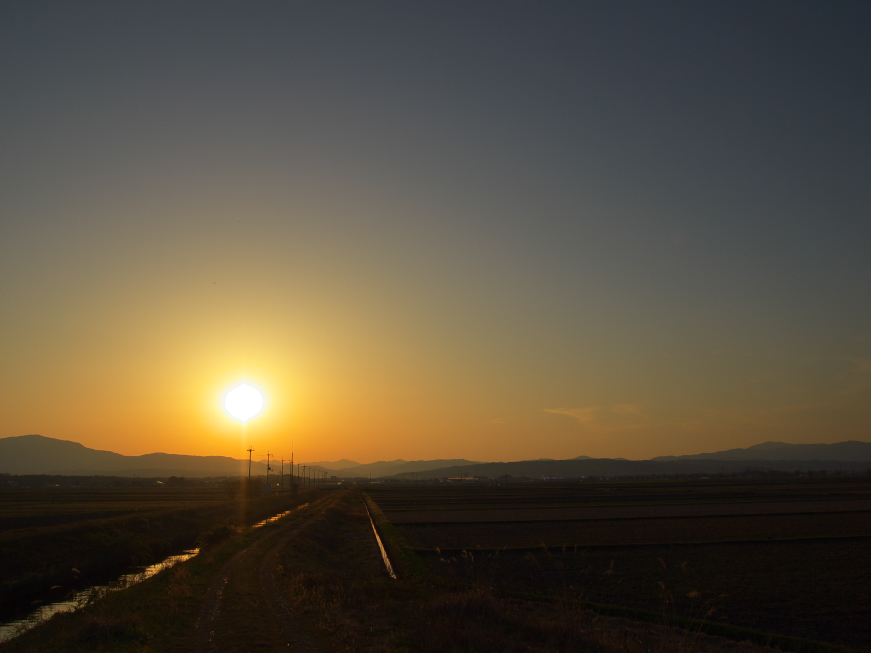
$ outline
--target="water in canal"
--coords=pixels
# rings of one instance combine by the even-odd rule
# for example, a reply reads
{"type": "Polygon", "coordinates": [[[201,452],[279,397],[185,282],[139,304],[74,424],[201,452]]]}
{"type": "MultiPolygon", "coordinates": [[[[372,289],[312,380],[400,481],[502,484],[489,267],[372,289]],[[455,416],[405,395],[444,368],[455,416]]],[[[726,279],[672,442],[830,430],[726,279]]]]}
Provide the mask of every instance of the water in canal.
{"type": "Polygon", "coordinates": [[[160,572],[197,555],[199,549],[185,550],[180,554],[170,556],[158,563],[145,567],[141,567],[130,573],[124,574],[107,584],[94,586],[78,591],[63,600],[44,604],[39,606],[24,618],[6,622],[0,623],[0,643],[9,640],[43,622],[58,613],[75,611],[83,607],[90,601],[106,593],[125,589],[155,575],[160,572]]]}

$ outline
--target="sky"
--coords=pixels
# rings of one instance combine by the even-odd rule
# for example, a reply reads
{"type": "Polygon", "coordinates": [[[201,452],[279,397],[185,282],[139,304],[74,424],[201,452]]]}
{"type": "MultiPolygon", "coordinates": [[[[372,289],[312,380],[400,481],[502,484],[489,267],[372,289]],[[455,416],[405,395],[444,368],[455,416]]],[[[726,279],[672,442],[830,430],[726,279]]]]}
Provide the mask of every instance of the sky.
{"type": "Polygon", "coordinates": [[[770,440],[801,443],[871,440],[871,4],[865,2],[264,2],[3,2],[0,17],[0,438],[35,433],[131,455],[155,452],[246,457],[245,449],[303,460],[463,458],[488,461],[588,456],[638,459],[743,447],[770,440]],[[223,409],[224,394],[244,381],[264,393],[264,411],[243,426],[223,409]]]}

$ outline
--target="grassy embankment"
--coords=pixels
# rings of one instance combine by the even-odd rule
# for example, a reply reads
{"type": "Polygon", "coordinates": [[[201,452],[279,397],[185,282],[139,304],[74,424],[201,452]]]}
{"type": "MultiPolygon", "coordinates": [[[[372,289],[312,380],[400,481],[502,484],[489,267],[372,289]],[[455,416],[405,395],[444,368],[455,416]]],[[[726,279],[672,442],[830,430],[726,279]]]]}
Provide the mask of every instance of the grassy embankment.
{"type": "Polygon", "coordinates": [[[73,589],[99,582],[103,576],[123,570],[132,565],[152,563],[169,554],[196,545],[198,538],[226,524],[242,525],[261,520],[293,505],[294,501],[288,493],[260,497],[228,499],[225,490],[196,488],[156,489],[149,488],[123,489],[108,488],[96,490],[0,490],[3,519],[7,524],[35,524],[22,528],[8,528],[0,534],[0,608],[8,611],[54,587],[46,598],[57,600],[73,589]]]}
{"type": "MultiPolygon", "coordinates": [[[[91,602],[80,611],[56,615],[44,624],[0,646],[2,653],[21,653],[38,650],[73,653],[136,650],[145,653],[173,650],[195,650],[187,646],[200,614],[201,603],[214,576],[228,560],[279,524],[305,520],[306,509],[292,514],[276,524],[257,529],[242,528],[224,540],[205,547],[198,556],[123,591],[111,593],[91,602]]],[[[299,504],[315,501],[318,496],[317,490],[307,490],[300,493],[294,503],[299,504]]]]}

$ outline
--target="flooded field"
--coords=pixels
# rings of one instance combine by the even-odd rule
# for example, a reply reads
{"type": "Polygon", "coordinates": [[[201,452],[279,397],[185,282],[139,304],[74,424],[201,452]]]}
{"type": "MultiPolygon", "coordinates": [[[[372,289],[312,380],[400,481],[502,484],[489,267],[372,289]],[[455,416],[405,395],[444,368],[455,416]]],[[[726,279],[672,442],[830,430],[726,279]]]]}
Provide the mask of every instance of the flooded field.
{"type": "Polygon", "coordinates": [[[735,481],[602,483],[454,486],[415,485],[372,488],[366,490],[431,572],[450,582],[489,587],[508,596],[530,595],[548,596],[567,605],[594,603],[641,611],[665,621],[674,617],[703,618],[722,624],[860,648],[871,645],[871,562],[866,554],[871,543],[871,482],[854,478],[772,483],[735,481]]]}

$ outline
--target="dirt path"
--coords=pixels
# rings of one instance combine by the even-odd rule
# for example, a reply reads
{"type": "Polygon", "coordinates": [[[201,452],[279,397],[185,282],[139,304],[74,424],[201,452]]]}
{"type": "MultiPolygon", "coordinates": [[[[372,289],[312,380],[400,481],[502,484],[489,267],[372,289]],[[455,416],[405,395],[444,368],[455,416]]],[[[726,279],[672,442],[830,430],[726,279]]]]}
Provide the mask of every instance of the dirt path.
{"type": "Polygon", "coordinates": [[[307,631],[294,617],[290,608],[276,588],[273,575],[276,556],[285,545],[338,500],[343,492],[336,492],[304,508],[303,518],[292,519],[287,524],[264,527],[263,535],[228,561],[213,578],[202,606],[197,627],[184,649],[189,651],[217,653],[264,651],[322,651],[330,649],[320,638],[307,631]]]}

